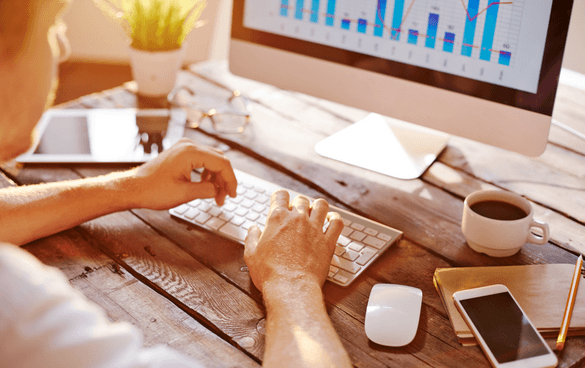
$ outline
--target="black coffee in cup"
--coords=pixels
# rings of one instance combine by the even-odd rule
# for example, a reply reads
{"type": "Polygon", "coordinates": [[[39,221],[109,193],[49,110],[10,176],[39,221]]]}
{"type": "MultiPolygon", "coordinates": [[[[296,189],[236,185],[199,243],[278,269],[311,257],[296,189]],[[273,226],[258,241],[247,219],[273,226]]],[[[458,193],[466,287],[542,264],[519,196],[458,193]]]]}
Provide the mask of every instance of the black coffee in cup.
{"type": "Polygon", "coordinates": [[[503,220],[508,221],[521,219],[529,215],[524,210],[510,203],[501,201],[493,200],[484,200],[468,206],[476,213],[485,217],[497,220],[503,220]]]}

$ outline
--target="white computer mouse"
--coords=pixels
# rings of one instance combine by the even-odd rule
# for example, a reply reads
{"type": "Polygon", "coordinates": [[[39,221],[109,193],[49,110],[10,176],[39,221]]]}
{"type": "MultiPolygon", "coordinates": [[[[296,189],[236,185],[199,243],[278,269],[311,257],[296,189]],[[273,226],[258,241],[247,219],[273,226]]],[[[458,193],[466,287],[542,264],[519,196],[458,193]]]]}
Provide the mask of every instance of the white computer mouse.
{"type": "Polygon", "coordinates": [[[382,345],[395,347],[404,346],[410,343],[414,338],[416,334],[419,322],[422,303],[422,292],[420,289],[408,286],[393,284],[377,284],[372,289],[369,298],[365,319],[365,329],[367,337],[374,342],[382,345]]]}

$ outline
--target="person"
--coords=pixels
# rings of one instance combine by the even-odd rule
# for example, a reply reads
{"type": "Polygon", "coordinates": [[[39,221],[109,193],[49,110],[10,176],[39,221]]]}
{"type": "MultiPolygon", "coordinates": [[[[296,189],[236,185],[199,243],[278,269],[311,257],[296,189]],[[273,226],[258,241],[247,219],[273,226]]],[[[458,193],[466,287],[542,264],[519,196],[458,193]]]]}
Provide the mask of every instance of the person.
{"type": "MultiPolygon", "coordinates": [[[[46,266],[18,246],[72,227],[105,214],[135,208],[166,209],[197,198],[214,198],[220,206],[227,196],[236,196],[237,181],[229,161],[221,152],[183,139],[151,161],[131,170],[93,178],[46,184],[0,189],[0,366],[8,367],[198,367],[199,363],[164,346],[149,348],[142,346],[142,333],[128,323],[111,323],[103,310],[74,290],[59,270],[46,266]],[[189,181],[193,168],[203,168],[202,180],[196,183],[189,181]]],[[[302,195],[291,200],[286,191],[277,191],[271,197],[271,208],[265,229],[251,228],[245,242],[245,259],[254,285],[262,292],[267,312],[267,333],[264,366],[351,367],[351,362],[327,315],[321,290],[327,275],[336,240],[344,226],[338,214],[330,213],[326,200],[316,200],[312,204],[302,195]],[[330,225],[323,231],[326,219],[330,225]]],[[[68,47],[60,19],[71,0],[0,0],[0,162],[7,162],[30,147],[34,126],[55,95],[57,65],[66,55],[68,47]]]]}

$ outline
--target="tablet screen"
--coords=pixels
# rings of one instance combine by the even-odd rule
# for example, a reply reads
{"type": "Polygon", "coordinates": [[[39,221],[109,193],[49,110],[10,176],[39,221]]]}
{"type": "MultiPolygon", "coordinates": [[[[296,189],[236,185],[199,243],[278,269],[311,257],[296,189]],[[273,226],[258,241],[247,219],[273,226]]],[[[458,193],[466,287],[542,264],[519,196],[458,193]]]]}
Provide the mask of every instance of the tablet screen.
{"type": "Polygon", "coordinates": [[[45,130],[34,153],[38,154],[91,154],[87,116],[52,116],[49,120],[45,130]]]}
{"type": "Polygon", "coordinates": [[[82,163],[86,162],[107,163],[140,163],[150,160],[182,138],[185,129],[186,115],[182,109],[108,109],[68,110],[47,110],[37,126],[38,139],[28,152],[18,157],[17,161],[25,163],[82,163]]]}

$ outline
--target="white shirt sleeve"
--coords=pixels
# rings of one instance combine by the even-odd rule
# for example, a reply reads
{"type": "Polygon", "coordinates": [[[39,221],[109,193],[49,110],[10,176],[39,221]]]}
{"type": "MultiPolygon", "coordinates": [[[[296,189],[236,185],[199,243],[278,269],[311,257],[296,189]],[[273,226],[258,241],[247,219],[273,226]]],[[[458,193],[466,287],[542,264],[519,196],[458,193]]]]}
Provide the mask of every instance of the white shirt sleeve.
{"type": "Polygon", "coordinates": [[[114,367],[118,368],[151,367],[202,367],[199,363],[165,346],[150,348],[143,347],[142,332],[128,322],[111,323],[103,310],[89,301],[79,292],[72,287],[64,275],[58,270],[43,264],[27,252],[17,247],[0,243],[0,366],[4,368],[20,367],[114,367]]]}

